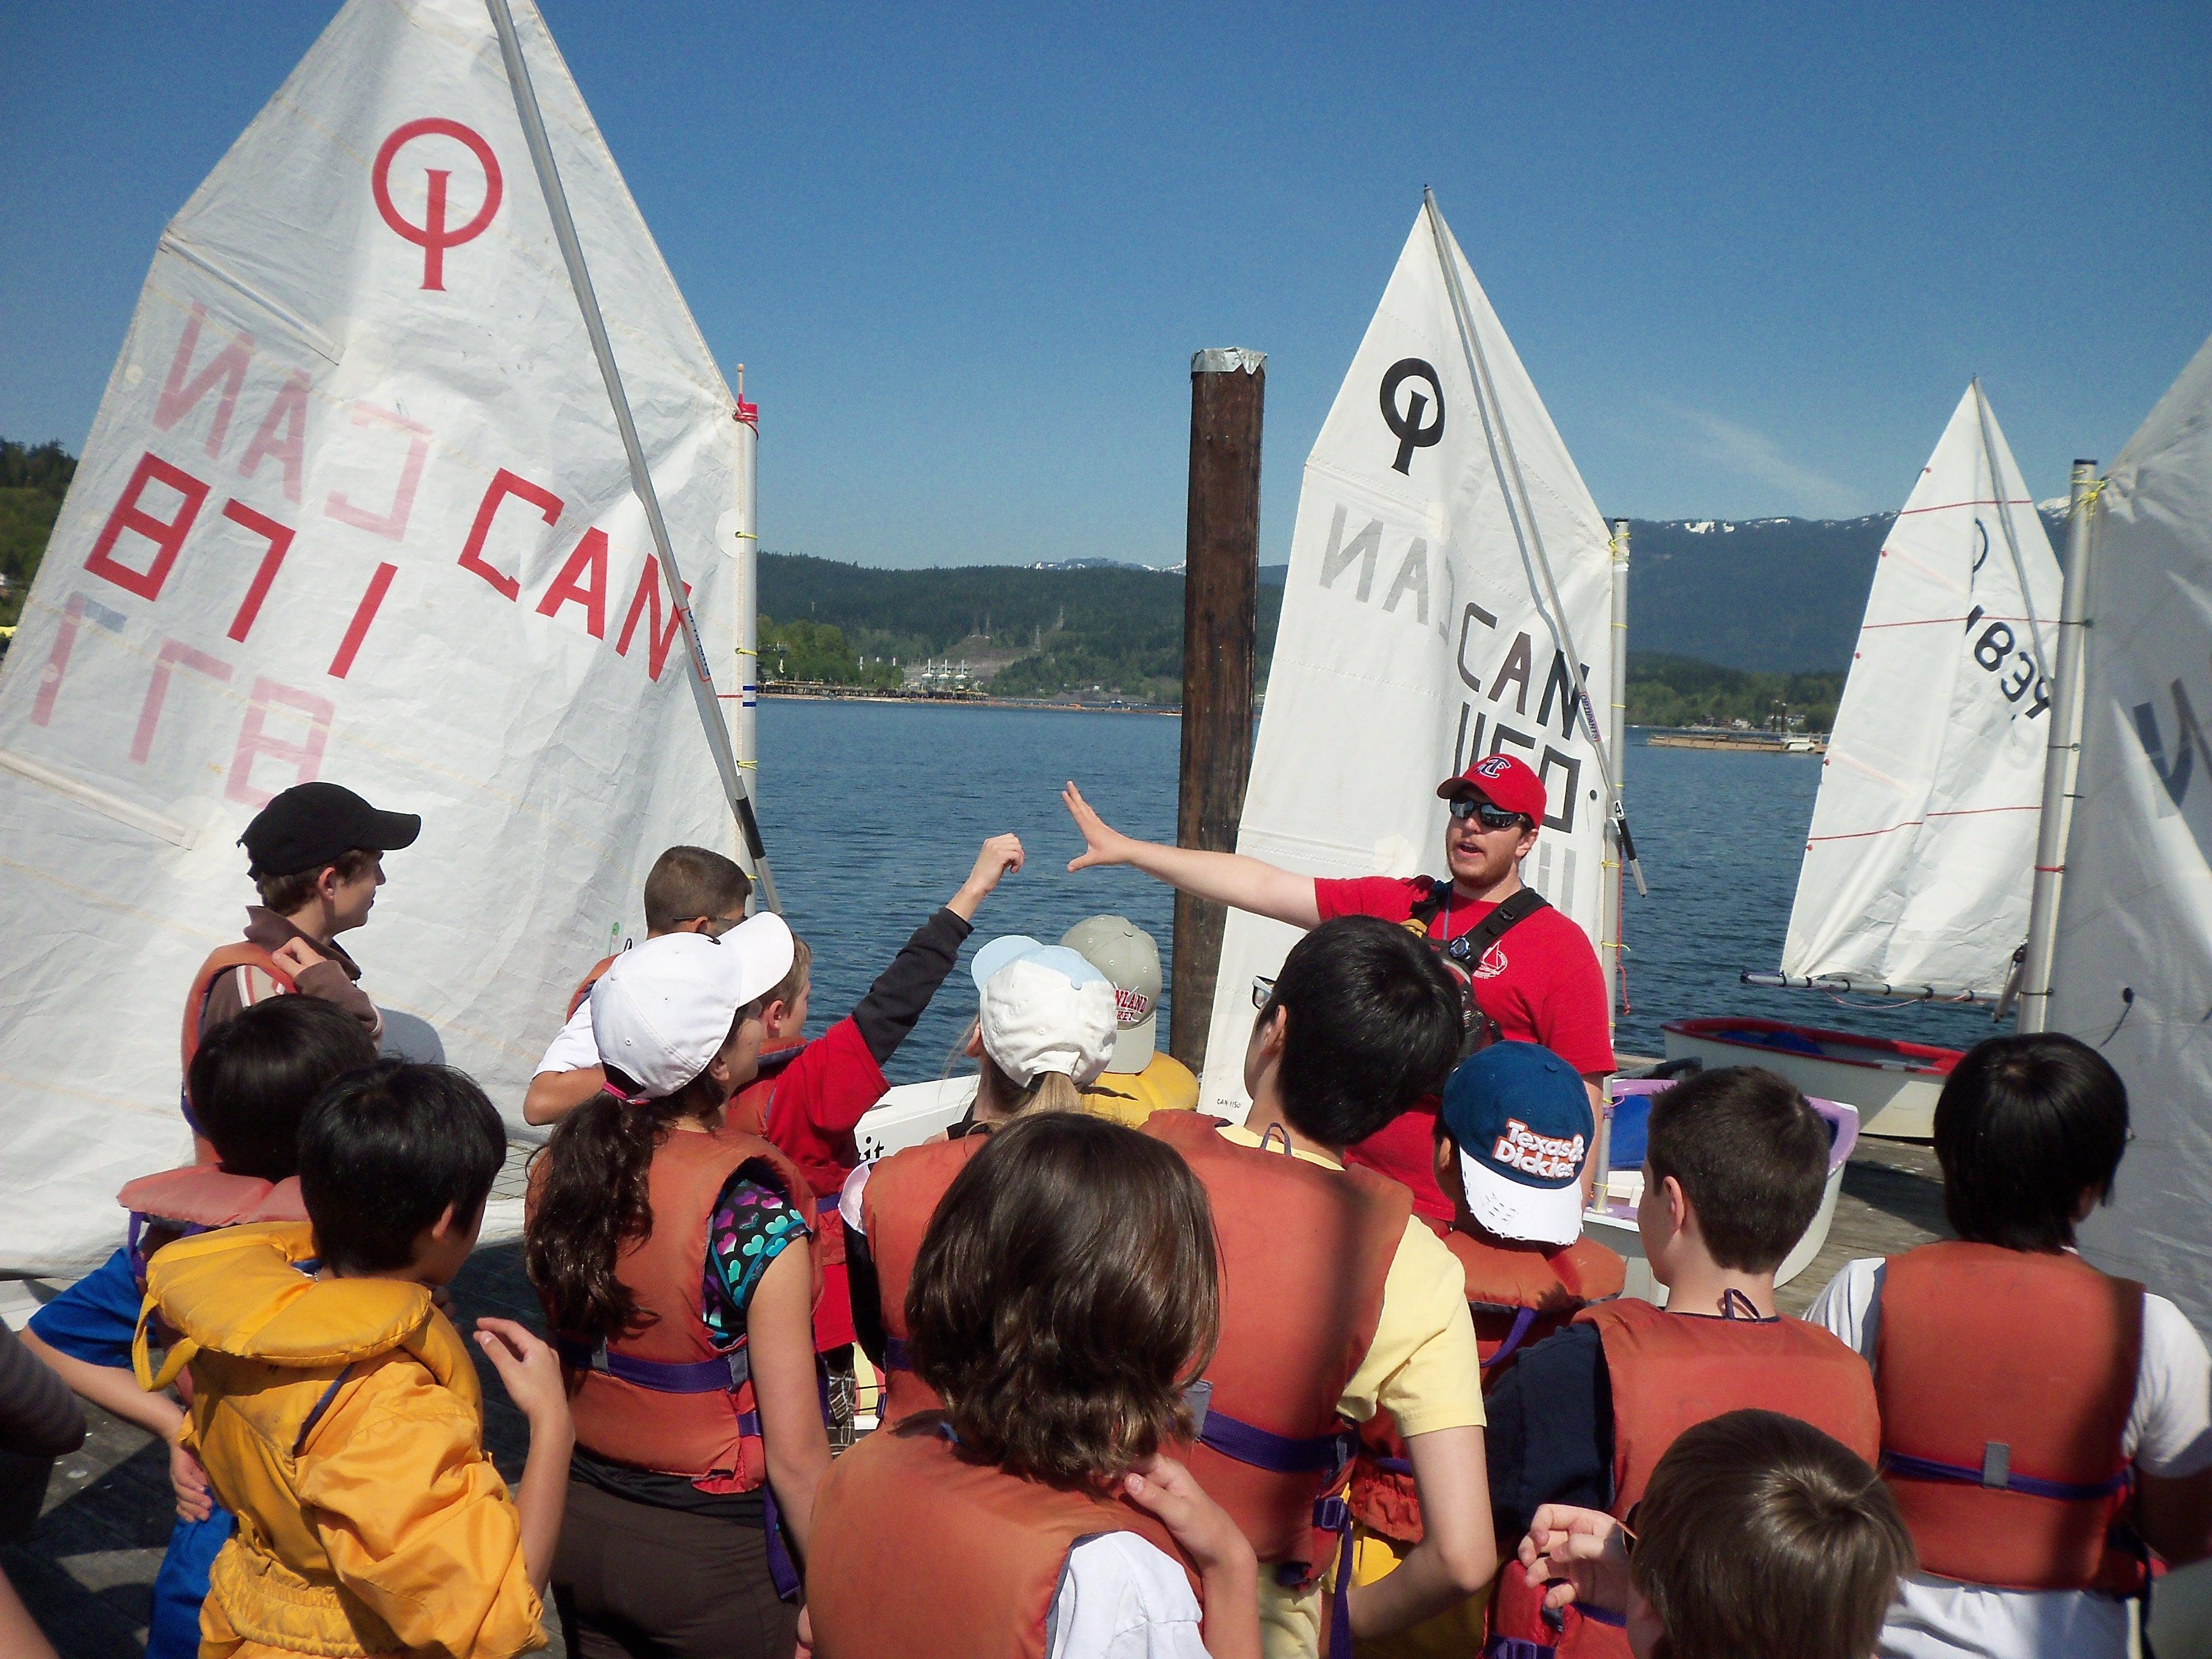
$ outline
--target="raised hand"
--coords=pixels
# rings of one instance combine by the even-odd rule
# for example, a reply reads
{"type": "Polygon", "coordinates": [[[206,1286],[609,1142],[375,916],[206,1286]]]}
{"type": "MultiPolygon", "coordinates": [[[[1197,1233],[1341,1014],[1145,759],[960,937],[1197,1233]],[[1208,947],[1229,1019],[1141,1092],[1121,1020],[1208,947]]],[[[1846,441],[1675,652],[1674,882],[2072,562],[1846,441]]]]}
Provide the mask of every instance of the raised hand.
{"type": "Polygon", "coordinates": [[[1019,871],[1024,863],[1024,850],[1018,836],[1009,833],[993,836],[984,842],[969,875],[946,907],[970,921],[982,900],[990,894],[1005,877],[1019,871]]]}
{"type": "Polygon", "coordinates": [[[1157,1454],[1122,1477],[1121,1492],[1130,1501],[1156,1516],[1200,1569],[1251,1558],[1251,1547],[1229,1514],[1202,1489],[1183,1464],[1157,1454]]]}
{"type": "Polygon", "coordinates": [[[476,1321],[475,1340],[499,1375],[513,1402],[536,1429],[541,1421],[566,1420],[569,1411],[557,1355],[550,1346],[519,1322],[503,1318],[484,1317],[476,1321]]]}
{"type": "Polygon", "coordinates": [[[1072,780],[1064,786],[1062,799],[1085,843],[1085,851],[1066,866],[1071,872],[1096,866],[1116,865],[1127,862],[1127,837],[1109,826],[1087,803],[1072,780]]]}

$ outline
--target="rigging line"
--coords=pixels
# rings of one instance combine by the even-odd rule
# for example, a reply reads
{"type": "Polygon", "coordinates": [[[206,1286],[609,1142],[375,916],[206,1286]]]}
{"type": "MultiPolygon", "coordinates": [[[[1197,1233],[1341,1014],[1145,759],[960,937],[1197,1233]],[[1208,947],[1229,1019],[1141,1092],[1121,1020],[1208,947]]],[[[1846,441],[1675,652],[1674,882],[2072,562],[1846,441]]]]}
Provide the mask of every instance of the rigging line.
{"type": "Polygon", "coordinates": [[[660,567],[690,655],[691,688],[708,744],[753,868],[763,901],[770,911],[781,910],[756,813],[717,699],[712,675],[572,217],[507,0],[485,0],[498,37],[517,112],[559,248],[599,366],[629,464],[633,487],[645,514],[660,567]]]}
{"type": "Polygon", "coordinates": [[[1575,647],[1520,467],[1490,375],[1486,358],[1473,327],[1451,242],[1431,190],[1424,188],[1424,202],[1462,346],[1475,386],[1477,408],[1524,568],[1540,574],[1543,591],[1537,605],[1574,676],[1578,703],[1608,800],[1608,813],[1625,865],[1635,881],[1639,897],[1648,896],[1648,889],[1637,857],[1613,763],[1597,721],[1584,671],[1575,647]]]}
{"type": "Polygon", "coordinates": [[[2041,629],[2008,503],[2002,494],[2005,483],[1998,467],[1991,417],[1978,374],[1970,382],[1976,404],[1983,449],[1990,471],[1992,495],[1997,498],[1998,514],[2021,592],[2021,601],[2027,612],[2030,636],[2038,673],[2047,685],[2055,685],[2045,654],[2041,629]]]}

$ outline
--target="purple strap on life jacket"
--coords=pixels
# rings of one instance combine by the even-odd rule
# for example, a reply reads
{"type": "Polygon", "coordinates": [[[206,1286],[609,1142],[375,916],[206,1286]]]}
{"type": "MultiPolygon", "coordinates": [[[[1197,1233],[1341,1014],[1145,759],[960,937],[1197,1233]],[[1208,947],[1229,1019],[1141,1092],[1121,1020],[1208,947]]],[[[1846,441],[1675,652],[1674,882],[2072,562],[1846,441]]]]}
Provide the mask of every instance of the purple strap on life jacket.
{"type": "Polygon", "coordinates": [[[1357,1449],[1357,1437],[1346,1431],[1303,1438],[1279,1435],[1242,1421],[1215,1407],[1210,1409],[1200,1437],[1200,1442],[1222,1455],[1257,1468],[1278,1474],[1322,1473],[1333,1478],[1351,1459],[1357,1449]]]}
{"type": "Polygon", "coordinates": [[[1486,1643],[1482,1650],[1483,1659],[1553,1659],[1556,1648],[1516,1638],[1493,1635],[1486,1643]]]}
{"type": "Polygon", "coordinates": [[[556,1334],[555,1343],[561,1361],[572,1368],[593,1370],[650,1391],[667,1394],[734,1393],[749,1379],[749,1363],[743,1345],[723,1355],[696,1362],[655,1362],[611,1352],[605,1343],[592,1344],[556,1334]]]}
{"type": "Polygon", "coordinates": [[[1985,1480],[1984,1470],[1883,1449],[1879,1465],[1883,1474],[1973,1486],[1989,1490],[2015,1492],[2063,1502],[2095,1502],[2112,1496],[2127,1488],[2130,1473],[2124,1468],[2106,1481],[2093,1484],[2056,1481],[2009,1472],[1999,1483],[1985,1480]]]}
{"type": "Polygon", "coordinates": [[[1505,1340],[1498,1345],[1498,1352],[1482,1362],[1482,1370],[1488,1370],[1494,1365],[1503,1365],[1514,1350],[1528,1340],[1529,1328],[1536,1323],[1536,1310],[1533,1308],[1522,1308],[1514,1313],[1512,1329],[1505,1333],[1505,1340]]]}
{"type": "MultiPolygon", "coordinates": [[[[761,1488],[763,1502],[763,1530],[771,1580],[780,1599],[788,1601],[796,1601],[803,1581],[789,1550],[772,1483],[764,1480],[761,1488]]],[[[742,1436],[762,1438],[761,1419],[757,1411],[740,1413],[738,1424],[742,1436]]]]}
{"type": "Polygon", "coordinates": [[[903,1340],[892,1337],[886,1339],[884,1359],[884,1366],[886,1370],[911,1371],[913,1368],[908,1356],[907,1345],[903,1340]]]}

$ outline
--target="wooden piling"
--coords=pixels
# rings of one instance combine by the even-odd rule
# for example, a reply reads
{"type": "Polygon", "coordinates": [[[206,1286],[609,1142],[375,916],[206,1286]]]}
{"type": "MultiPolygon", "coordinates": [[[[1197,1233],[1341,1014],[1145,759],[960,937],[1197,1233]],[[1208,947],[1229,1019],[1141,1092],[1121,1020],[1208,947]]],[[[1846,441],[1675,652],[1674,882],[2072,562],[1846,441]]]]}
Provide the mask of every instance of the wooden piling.
{"type": "MultiPolygon", "coordinates": [[[[1240,349],[1200,350],[1193,357],[1178,842],[1182,847],[1233,852],[1251,763],[1256,624],[1257,544],[1266,355],[1240,349]]],[[[1176,901],[1170,1051],[1195,1073],[1203,1070],[1225,916],[1224,907],[1178,894],[1176,901]]]]}

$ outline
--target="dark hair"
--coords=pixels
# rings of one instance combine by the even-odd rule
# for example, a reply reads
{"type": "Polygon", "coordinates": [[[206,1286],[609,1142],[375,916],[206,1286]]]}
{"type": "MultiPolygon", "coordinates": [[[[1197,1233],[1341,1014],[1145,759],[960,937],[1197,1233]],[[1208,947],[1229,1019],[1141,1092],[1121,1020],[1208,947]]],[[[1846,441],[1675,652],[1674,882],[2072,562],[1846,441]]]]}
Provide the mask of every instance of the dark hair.
{"type": "Polygon", "coordinates": [[[299,1126],[323,1087],[340,1075],[375,1063],[376,1046],[357,1018],[333,1004],[309,995],[283,995],[249,1006],[201,1037],[186,1078],[195,1124],[213,1146],[222,1168],[230,1174],[280,1182],[299,1172],[299,1126]]]}
{"type": "Polygon", "coordinates": [[[505,1158],[505,1133],[500,1119],[483,1090],[466,1073],[447,1066],[388,1060],[339,1078],[322,1090],[301,1125],[299,1180],[323,1265],[342,1272],[372,1273],[404,1268],[412,1259],[416,1243],[450,1206],[457,1223],[475,1223],[505,1158]]]}
{"type": "Polygon", "coordinates": [[[742,910],[751,892],[751,883],[741,867],[726,855],[696,846],[678,845],[663,851],[653,866],[644,884],[643,901],[647,932],[663,933],[686,921],[734,915],[742,910]]]}
{"type": "Polygon", "coordinates": [[[1192,1429],[1182,1390],[1211,1358],[1220,1321],[1213,1222],[1203,1186],[1165,1142],[1080,1112],[1028,1114],[998,1128],[954,1179],[923,1237],[907,1295],[908,1345],[916,1374],[941,1396],[963,1456],[1062,1485],[1114,1478],[1192,1429]]]}
{"type": "Polygon", "coordinates": [[[1684,1431],[1658,1462],[1639,1506],[1630,1574],[1666,1632],[1669,1650],[1684,1659],[1865,1659],[1874,1652],[1899,1579],[1915,1567],[1912,1540],[1887,1485],[1866,1462],[1813,1425],[1775,1412],[1745,1409],[1727,1413],[1684,1431]]]}
{"type": "Polygon", "coordinates": [[[1346,1147],[1376,1132],[1426,1094],[1437,1091],[1460,1053],[1465,1029],[1466,993],[1427,945],[1405,928],[1370,916],[1348,916],[1328,921],[1306,933],[1289,951],[1259,1019],[1264,1022],[1282,1011],[1286,1019],[1279,1084],[1285,1115],[1294,1128],[1326,1146],[1346,1147]]]}
{"type": "Polygon", "coordinates": [[[337,859],[297,872],[276,876],[257,869],[249,869],[249,877],[255,884],[264,907],[280,915],[288,915],[301,908],[315,896],[323,871],[335,869],[339,881],[354,881],[371,868],[382,854],[378,849],[354,848],[341,854],[337,859]]]}
{"type": "Polygon", "coordinates": [[[1961,1239],[2022,1251],[2057,1251],[2074,1243],[2077,1209],[2086,1191],[2108,1202],[2129,1137],[2129,1106],[2125,1086],[2112,1066],[2094,1050],[2069,1035],[2043,1033],[1991,1036],[1970,1049],[1951,1071],[1940,1096],[1934,1116],[1934,1147],[1944,1176],[1944,1210],[1961,1239]]]}
{"type": "MultiPolygon", "coordinates": [[[[652,1322],[616,1272],[623,1247],[653,1230],[648,1176],[654,1153],[683,1119],[720,1121],[725,1102],[703,1072],[670,1096],[633,1103],[602,1091],[563,1116],[532,1162],[532,1201],[525,1235],[525,1267],[556,1330],[592,1341],[635,1334],[652,1322]]],[[[634,1097],[639,1090],[618,1068],[605,1066],[608,1081],[634,1097]]],[[[757,1000],[738,1009],[730,1030],[760,1014],[757,1000]]]]}
{"type": "Polygon", "coordinates": [[[1809,1227],[1823,1200],[1832,1138],[1826,1124],[1796,1087],[1775,1073],[1754,1066],[1703,1070],[1653,1097],[1648,1121],[1647,1161],[1652,1185],[1671,1176],[1678,1182],[1695,1212],[1702,1237],[1717,1265],[1745,1272],[1765,1273],[1778,1267],[1809,1227]]]}

